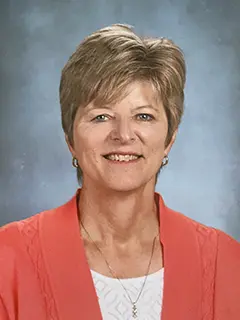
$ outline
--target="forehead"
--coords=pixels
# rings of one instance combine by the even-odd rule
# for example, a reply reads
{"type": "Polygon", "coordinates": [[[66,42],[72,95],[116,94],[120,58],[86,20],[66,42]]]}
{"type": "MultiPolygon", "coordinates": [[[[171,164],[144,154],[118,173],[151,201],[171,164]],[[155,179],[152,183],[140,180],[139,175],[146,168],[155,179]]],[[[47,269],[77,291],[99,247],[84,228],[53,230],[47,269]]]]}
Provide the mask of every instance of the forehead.
{"type": "Polygon", "coordinates": [[[109,97],[105,96],[106,97],[96,97],[96,99],[90,103],[85,107],[85,111],[88,111],[96,109],[103,109],[101,108],[109,109],[113,109],[122,104],[127,105],[132,108],[139,109],[144,107],[147,108],[148,107],[158,110],[162,103],[161,102],[160,94],[152,84],[148,82],[143,82],[137,81],[128,85],[122,90],[117,90],[111,94],[113,95],[109,97]]]}

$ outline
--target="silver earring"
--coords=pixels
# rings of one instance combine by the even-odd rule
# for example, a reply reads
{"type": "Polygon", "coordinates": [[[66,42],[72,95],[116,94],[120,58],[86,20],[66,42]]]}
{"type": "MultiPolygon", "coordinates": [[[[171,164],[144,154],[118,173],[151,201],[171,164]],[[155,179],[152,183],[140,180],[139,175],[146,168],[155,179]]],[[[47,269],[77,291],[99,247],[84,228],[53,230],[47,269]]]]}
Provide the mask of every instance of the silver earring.
{"type": "Polygon", "coordinates": [[[79,167],[77,158],[73,157],[72,159],[72,163],[73,167],[78,168],[79,167]]]}
{"type": "Polygon", "coordinates": [[[166,156],[168,155],[164,156],[162,163],[162,166],[160,167],[166,166],[168,164],[169,160],[168,156],[166,156]]]}

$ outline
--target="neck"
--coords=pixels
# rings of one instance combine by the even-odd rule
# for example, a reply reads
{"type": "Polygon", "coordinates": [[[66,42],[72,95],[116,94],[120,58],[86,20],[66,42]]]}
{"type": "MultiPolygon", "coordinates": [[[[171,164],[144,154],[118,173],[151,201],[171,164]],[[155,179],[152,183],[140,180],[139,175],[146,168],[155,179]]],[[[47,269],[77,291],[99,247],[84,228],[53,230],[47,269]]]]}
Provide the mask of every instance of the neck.
{"type": "Polygon", "coordinates": [[[157,205],[154,193],[154,187],[146,187],[133,192],[127,192],[106,190],[93,185],[89,186],[83,185],[78,203],[79,211],[79,218],[84,226],[95,241],[111,245],[112,244],[116,245],[117,244],[123,247],[132,243],[138,243],[144,241],[151,241],[158,234],[159,228],[158,205],[157,205]]]}

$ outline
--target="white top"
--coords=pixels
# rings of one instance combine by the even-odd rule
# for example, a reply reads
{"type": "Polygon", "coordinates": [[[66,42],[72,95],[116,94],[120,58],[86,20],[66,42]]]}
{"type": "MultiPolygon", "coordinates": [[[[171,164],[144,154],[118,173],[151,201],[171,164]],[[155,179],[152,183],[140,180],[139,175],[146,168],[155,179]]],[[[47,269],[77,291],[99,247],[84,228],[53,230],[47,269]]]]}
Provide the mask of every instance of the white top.
{"type": "MultiPolygon", "coordinates": [[[[91,271],[102,314],[103,320],[127,320],[134,319],[132,314],[132,305],[125,291],[117,279],[107,277],[92,270],[91,271]]],[[[144,287],[144,288],[136,305],[137,309],[137,316],[135,319],[140,320],[157,320],[161,319],[161,315],[163,294],[163,289],[164,267],[157,272],[149,275],[144,287]]],[[[132,300],[132,301],[136,301],[142,287],[145,277],[125,279],[120,279],[123,285],[126,289],[132,300]]]]}

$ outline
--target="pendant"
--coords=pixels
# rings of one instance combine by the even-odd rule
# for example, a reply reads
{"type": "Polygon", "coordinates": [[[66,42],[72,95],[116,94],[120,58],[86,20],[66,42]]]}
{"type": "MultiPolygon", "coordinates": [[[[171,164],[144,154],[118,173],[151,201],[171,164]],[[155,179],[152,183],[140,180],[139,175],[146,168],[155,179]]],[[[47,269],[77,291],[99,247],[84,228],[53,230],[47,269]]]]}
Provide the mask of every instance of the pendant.
{"type": "Polygon", "coordinates": [[[133,304],[132,311],[132,317],[136,319],[137,317],[137,308],[135,304],[133,304]]]}

